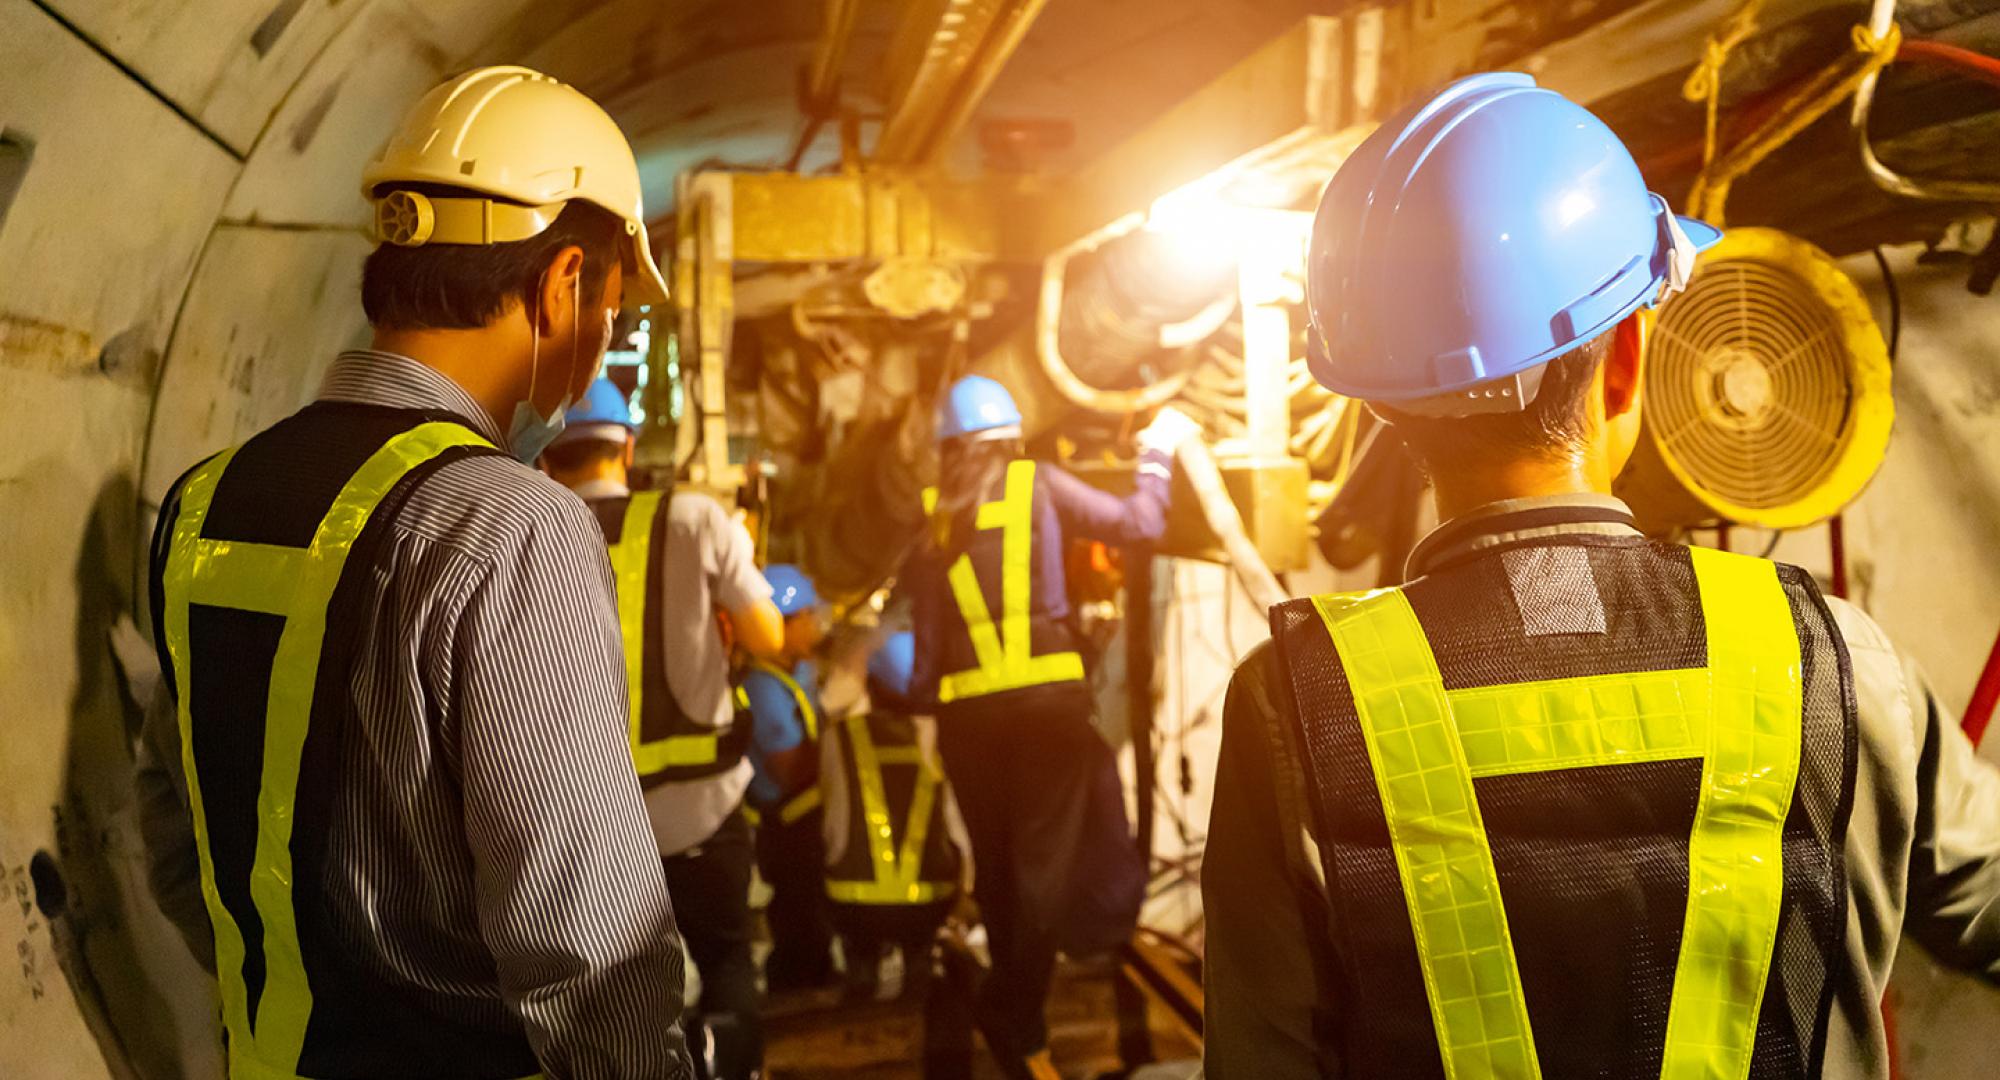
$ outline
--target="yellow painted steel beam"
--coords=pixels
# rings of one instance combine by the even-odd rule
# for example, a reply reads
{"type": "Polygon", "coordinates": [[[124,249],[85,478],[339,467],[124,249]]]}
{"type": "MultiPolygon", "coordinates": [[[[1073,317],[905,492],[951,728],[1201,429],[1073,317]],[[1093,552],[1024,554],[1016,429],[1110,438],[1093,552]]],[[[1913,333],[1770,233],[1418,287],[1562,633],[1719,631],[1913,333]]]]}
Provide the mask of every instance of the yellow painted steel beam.
{"type": "Polygon", "coordinates": [[[780,263],[871,261],[900,257],[977,261],[1029,260],[1042,255],[1033,245],[1033,231],[1022,227],[1040,203],[1041,185],[1031,180],[952,181],[934,177],[865,173],[808,178],[786,173],[731,173],[727,175],[727,213],[716,221],[730,230],[728,258],[735,262],[780,263]]]}

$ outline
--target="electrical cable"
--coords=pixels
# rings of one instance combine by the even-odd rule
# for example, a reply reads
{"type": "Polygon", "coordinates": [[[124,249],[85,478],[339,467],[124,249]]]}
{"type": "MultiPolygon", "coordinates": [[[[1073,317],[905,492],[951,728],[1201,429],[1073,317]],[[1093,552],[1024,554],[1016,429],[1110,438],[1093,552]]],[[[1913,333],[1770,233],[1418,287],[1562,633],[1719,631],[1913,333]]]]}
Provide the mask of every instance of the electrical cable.
{"type": "Polygon", "coordinates": [[[1880,245],[1873,247],[1873,255],[1879,267],[1890,312],[1888,343],[1888,355],[1892,366],[1897,359],[1900,335],[1901,305],[1899,289],[1894,273],[1880,245]]]}

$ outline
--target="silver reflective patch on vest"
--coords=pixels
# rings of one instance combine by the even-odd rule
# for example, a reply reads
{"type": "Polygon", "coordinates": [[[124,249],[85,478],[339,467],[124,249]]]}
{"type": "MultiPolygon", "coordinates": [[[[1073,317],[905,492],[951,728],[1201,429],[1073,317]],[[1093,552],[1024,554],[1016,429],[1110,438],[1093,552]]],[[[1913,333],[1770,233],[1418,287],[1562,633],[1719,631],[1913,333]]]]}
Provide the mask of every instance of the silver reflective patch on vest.
{"type": "Polygon", "coordinates": [[[1503,553],[1503,560],[1525,633],[1529,636],[1606,632],[1606,617],[1585,548],[1569,546],[1519,548],[1503,553]]]}

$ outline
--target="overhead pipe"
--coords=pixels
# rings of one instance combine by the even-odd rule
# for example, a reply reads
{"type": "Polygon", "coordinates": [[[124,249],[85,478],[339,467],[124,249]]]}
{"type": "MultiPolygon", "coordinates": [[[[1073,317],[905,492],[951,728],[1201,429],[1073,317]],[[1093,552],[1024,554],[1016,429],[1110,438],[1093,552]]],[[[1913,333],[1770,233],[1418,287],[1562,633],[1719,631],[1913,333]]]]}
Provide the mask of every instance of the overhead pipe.
{"type": "Polygon", "coordinates": [[[786,171],[797,171],[803,157],[826,123],[837,111],[841,77],[846,56],[861,5],[861,0],[826,0],[824,7],[824,25],[810,61],[802,76],[800,90],[802,107],[806,115],[805,125],[787,160],[786,171]]]}
{"type": "MultiPolygon", "coordinates": [[[[935,0],[936,18],[920,42],[921,51],[902,86],[893,89],[891,107],[873,152],[877,162],[893,165],[926,165],[935,163],[976,108],[1040,12],[1046,0],[935,0]]],[[[915,40],[913,30],[905,40],[915,40]]]]}

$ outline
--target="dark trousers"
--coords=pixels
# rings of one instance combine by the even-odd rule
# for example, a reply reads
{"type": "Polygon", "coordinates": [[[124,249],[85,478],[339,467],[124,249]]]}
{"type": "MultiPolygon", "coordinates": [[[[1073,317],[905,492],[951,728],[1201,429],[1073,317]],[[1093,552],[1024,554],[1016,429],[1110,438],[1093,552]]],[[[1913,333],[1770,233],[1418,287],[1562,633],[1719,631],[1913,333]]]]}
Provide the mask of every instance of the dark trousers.
{"type": "Polygon", "coordinates": [[[1130,837],[1114,755],[1090,723],[1091,699],[1083,683],[1062,683],[955,702],[940,708],[938,745],[974,851],[975,896],[988,934],[993,967],[979,995],[980,1026],[1002,1062],[1029,1055],[1047,1046],[1044,1009],[1059,948],[1086,951],[1128,936],[1143,895],[1145,871],[1130,837]]]}
{"type": "Polygon", "coordinates": [[[720,1067],[713,1074],[721,1080],[750,1073],[723,1063],[746,1063],[750,1068],[761,1067],[762,1048],[756,969],[752,953],[752,919],[749,903],[752,856],[751,828],[741,811],[732,813],[711,837],[697,847],[662,860],[665,877],[678,927],[701,980],[700,1000],[689,1009],[688,1025],[691,1041],[705,1041],[699,1029],[712,1029],[714,1046],[709,1051],[720,1067]]]}
{"type": "Polygon", "coordinates": [[[761,812],[756,835],[757,868],[773,892],[765,913],[773,945],[765,963],[765,980],[770,991],[822,986],[832,980],[834,972],[831,954],[832,930],[828,920],[824,887],[824,848],[821,811],[815,809],[790,823],[780,822],[776,808],[761,812]]]}
{"type": "Polygon", "coordinates": [[[833,925],[842,939],[850,988],[857,993],[872,993],[878,984],[880,959],[890,947],[901,950],[905,973],[901,990],[904,999],[918,998],[928,985],[932,966],[932,948],[939,930],[954,903],[952,897],[923,904],[883,904],[831,903],[829,908],[833,925]]]}

